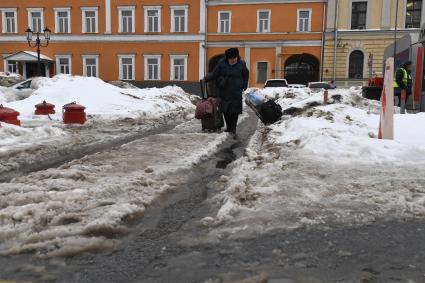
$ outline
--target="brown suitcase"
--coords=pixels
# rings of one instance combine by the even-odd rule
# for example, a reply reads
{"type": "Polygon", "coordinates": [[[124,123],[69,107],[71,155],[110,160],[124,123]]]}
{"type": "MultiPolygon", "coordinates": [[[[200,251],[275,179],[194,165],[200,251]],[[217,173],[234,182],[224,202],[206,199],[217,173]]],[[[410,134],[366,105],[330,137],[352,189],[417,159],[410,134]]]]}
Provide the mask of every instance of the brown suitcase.
{"type": "Polygon", "coordinates": [[[208,99],[212,102],[213,106],[213,114],[212,116],[201,119],[202,130],[205,131],[205,130],[210,131],[219,131],[224,125],[223,115],[220,110],[219,103],[220,103],[219,98],[209,97],[208,96],[208,90],[207,83],[201,79],[200,84],[202,96],[202,97],[208,99]]]}

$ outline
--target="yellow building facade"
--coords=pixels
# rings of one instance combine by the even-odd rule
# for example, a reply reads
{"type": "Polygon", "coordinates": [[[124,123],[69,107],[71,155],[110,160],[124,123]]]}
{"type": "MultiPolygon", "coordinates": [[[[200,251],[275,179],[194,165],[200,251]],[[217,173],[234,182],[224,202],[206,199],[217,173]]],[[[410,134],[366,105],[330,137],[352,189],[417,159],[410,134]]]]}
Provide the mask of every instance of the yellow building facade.
{"type": "Polygon", "coordinates": [[[394,38],[400,38],[410,33],[414,38],[418,36],[425,19],[425,1],[419,0],[399,0],[398,7],[396,7],[397,0],[329,0],[327,4],[327,12],[323,58],[322,75],[324,80],[335,80],[336,84],[341,86],[358,85],[365,85],[370,76],[382,76],[384,56],[384,49],[394,42],[394,38]],[[397,19],[397,29],[395,29],[397,19]]]}

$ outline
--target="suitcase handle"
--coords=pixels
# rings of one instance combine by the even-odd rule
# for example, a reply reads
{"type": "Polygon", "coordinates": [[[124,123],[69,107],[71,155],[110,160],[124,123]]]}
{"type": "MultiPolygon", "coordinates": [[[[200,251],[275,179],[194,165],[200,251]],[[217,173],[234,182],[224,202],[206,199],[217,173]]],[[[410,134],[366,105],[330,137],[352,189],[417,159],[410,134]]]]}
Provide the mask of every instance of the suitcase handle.
{"type": "Polygon", "coordinates": [[[200,85],[202,97],[202,99],[207,99],[208,97],[207,82],[205,80],[201,79],[200,81],[200,85]]]}

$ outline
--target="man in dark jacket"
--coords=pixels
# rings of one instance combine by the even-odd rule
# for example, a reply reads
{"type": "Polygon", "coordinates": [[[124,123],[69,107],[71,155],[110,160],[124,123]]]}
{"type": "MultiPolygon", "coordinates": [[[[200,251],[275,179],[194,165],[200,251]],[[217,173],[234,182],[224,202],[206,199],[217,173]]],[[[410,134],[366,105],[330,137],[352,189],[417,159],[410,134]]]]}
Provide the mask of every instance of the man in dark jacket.
{"type": "Polygon", "coordinates": [[[406,98],[407,100],[408,96],[412,94],[412,83],[411,72],[410,68],[412,63],[411,61],[407,61],[403,63],[402,63],[398,69],[397,69],[394,80],[394,96],[399,98],[398,99],[398,103],[397,107],[401,105],[401,91],[404,90],[406,91],[406,98]]]}
{"type": "Polygon", "coordinates": [[[220,109],[224,115],[227,128],[226,131],[236,134],[236,128],[239,114],[242,114],[242,92],[248,87],[249,72],[244,61],[240,57],[238,48],[230,48],[225,51],[225,57],[220,59],[213,71],[205,76],[205,80],[210,81],[215,80],[218,88],[218,92],[220,100],[220,109]]]}

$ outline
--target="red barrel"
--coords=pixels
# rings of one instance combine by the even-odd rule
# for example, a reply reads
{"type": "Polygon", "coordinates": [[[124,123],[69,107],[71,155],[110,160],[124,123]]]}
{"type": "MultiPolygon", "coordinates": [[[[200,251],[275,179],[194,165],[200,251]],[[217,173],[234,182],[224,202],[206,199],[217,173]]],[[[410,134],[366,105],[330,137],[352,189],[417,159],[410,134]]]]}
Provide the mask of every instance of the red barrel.
{"type": "Polygon", "coordinates": [[[0,103],[0,121],[7,123],[16,125],[20,126],[20,120],[18,120],[19,112],[7,107],[3,107],[2,103],[1,105],[0,103]]]}
{"type": "Polygon", "coordinates": [[[35,106],[36,110],[35,111],[35,115],[42,115],[55,114],[55,109],[54,111],[55,105],[48,103],[45,101],[43,101],[43,103],[36,104],[35,106]]]}
{"type": "Polygon", "coordinates": [[[74,102],[70,103],[63,106],[63,120],[65,124],[84,124],[86,120],[86,118],[85,107],[74,102]]]}

